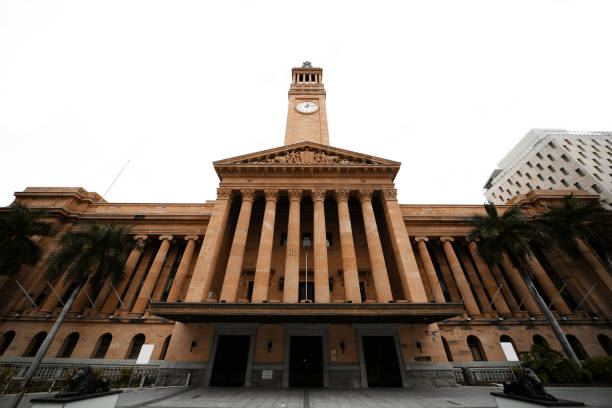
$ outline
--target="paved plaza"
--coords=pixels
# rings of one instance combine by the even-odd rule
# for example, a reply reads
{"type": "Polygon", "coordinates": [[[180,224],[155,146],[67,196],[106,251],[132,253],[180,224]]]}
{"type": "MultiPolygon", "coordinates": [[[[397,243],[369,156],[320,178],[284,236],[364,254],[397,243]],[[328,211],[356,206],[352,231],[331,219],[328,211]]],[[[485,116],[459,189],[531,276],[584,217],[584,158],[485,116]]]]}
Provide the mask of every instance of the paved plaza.
{"type": "MultiPolygon", "coordinates": [[[[499,387],[460,387],[449,388],[407,389],[365,389],[361,390],[297,389],[268,390],[237,388],[187,388],[175,387],[124,391],[119,398],[118,407],[125,408],[139,408],[143,407],[162,408],[189,408],[193,407],[212,408],[262,408],[266,407],[279,408],[366,408],[370,407],[391,408],[449,408],[468,407],[475,408],[496,407],[490,392],[499,391],[499,387]]],[[[558,398],[580,400],[590,407],[612,407],[612,388],[587,387],[582,388],[566,387],[548,387],[547,390],[558,398]]],[[[47,396],[48,394],[27,395],[18,408],[30,408],[30,398],[47,396]]],[[[7,408],[12,398],[4,395],[0,400],[0,408],[7,408]]]]}

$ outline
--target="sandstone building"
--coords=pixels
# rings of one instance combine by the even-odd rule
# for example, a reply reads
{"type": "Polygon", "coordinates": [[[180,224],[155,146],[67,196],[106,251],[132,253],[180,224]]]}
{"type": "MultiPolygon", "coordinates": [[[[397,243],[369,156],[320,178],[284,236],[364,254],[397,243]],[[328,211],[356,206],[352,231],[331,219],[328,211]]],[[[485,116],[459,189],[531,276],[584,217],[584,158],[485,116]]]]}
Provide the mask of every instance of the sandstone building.
{"type": "MultiPolygon", "coordinates": [[[[518,273],[510,264],[486,265],[476,253],[475,243],[467,241],[470,216],[484,212],[481,205],[399,205],[394,182],[401,163],[331,146],[327,125],[322,69],[306,64],[292,71],[284,146],[213,162],[220,181],[216,199],[200,204],[138,204],[108,203],[97,194],[78,188],[29,188],[15,194],[17,202],[48,211],[60,234],[38,240],[46,256],[57,247],[57,238],[85,221],[115,221],[130,226],[134,239],[144,245],[144,251],[134,251],[126,257],[124,281],[116,287],[107,283],[97,294],[84,287],[49,350],[40,375],[50,375],[84,361],[95,366],[115,368],[133,365],[142,344],[154,344],[152,367],[189,375],[192,384],[276,387],[308,386],[341,387],[451,385],[471,379],[500,379],[509,374],[500,341],[510,341],[518,351],[526,351],[535,343],[562,350],[518,273]]],[[[531,265],[539,287],[581,357],[611,354],[611,277],[595,251],[587,247],[584,261],[572,260],[563,254],[541,251],[531,265]]],[[[0,289],[0,364],[26,366],[52,325],[70,289],[60,282],[46,282],[42,264],[24,268],[0,289]]],[[[541,211],[543,204],[564,197],[566,191],[532,191],[518,198],[532,211],[541,211]]],[[[598,196],[582,191],[578,197],[596,200],[598,196]]]]}

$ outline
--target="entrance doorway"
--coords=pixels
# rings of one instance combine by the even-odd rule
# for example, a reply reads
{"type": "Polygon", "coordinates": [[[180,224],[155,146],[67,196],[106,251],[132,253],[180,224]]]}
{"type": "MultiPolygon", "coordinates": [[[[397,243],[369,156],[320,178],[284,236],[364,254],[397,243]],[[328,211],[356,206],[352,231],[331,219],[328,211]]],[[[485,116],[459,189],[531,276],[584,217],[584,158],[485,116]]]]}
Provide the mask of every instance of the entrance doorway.
{"type": "Polygon", "coordinates": [[[321,336],[290,336],[289,374],[289,386],[294,387],[323,387],[323,342],[321,336]]]}
{"type": "Polygon", "coordinates": [[[363,336],[362,341],[365,360],[367,379],[369,387],[401,387],[402,383],[401,376],[396,349],[395,341],[393,336],[363,336]]]}
{"type": "Polygon", "coordinates": [[[247,363],[249,350],[250,336],[242,335],[219,335],[210,384],[212,386],[244,386],[247,363]]]}
{"type": "Polygon", "coordinates": [[[300,302],[305,301],[309,301],[314,304],[314,282],[299,282],[299,300],[300,302]]]}

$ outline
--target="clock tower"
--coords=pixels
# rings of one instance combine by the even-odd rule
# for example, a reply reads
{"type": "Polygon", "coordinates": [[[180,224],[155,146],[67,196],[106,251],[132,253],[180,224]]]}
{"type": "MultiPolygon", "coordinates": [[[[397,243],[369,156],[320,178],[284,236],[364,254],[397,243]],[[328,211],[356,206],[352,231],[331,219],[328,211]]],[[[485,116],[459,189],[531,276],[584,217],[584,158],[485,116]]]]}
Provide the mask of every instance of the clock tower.
{"type": "Polygon", "coordinates": [[[313,68],[311,62],[305,61],[301,68],[292,68],[292,81],[289,92],[289,102],[285,141],[285,145],[308,141],[329,145],[329,138],[325,103],[326,95],[322,80],[322,68],[313,68]]]}

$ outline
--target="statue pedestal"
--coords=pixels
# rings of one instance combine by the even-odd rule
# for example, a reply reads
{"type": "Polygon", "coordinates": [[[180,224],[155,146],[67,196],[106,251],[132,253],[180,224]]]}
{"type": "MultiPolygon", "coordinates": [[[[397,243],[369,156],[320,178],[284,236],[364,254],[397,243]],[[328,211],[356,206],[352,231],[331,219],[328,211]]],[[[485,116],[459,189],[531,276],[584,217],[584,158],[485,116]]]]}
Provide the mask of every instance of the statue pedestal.
{"type": "Polygon", "coordinates": [[[493,395],[498,408],[530,408],[553,407],[581,407],[586,405],[581,402],[562,400],[550,401],[502,393],[492,392],[491,395],[493,395]]]}
{"type": "Polygon", "coordinates": [[[78,396],[54,398],[40,398],[31,400],[32,408],[115,408],[121,390],[99,393],[87,394],[78,396]]]}

